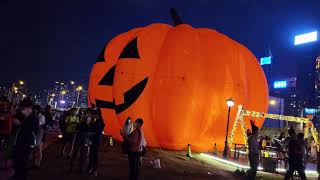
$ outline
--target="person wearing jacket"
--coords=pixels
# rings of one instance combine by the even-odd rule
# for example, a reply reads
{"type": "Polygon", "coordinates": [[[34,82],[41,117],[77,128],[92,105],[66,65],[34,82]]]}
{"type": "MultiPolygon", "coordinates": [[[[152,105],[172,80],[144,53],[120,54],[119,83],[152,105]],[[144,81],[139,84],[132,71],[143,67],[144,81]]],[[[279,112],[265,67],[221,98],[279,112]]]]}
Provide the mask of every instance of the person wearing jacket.
{"type": "Polygon", "coordinates": [[[26,179],[28,158],[30,154],[31,150],[31,147],[34,147],[35,143],[35,135],[38,131],[39,123],[38,119],[34,113],[32,113],[33,103],[29,98],[22,100],[19,105],[19,112],[20,110],[19,116],[16,116],[16,122],[17,130],[15,135],[14,146],[14,167],[15,173],[13,177],[13,179],[20,180],[24,180],[26,179]]]}
{"type": "Polygon", "coordinates": [[[101,143],[103,128],[104,130],[105,125],[102,118],[101,111],[98,107],[93,110],[91,122],[88,130],[90,135],[91,143],[89,155],[89,159],[88,170],[89,174],[92,175],[96,176],[98,175],[97,171],[98,165],[98,156],[99,148],[101,143]]]}
{"type": "Polygon", "coordinates": [[[139,118],[135,121],[134,128],[135,126],[135,130],[133,131],[128,135],[127,135],[122,131],[121,130],[121,134],[124,139],[124,140],[128,142],[129,146],[128,158],[130,171],[129,178],[131,180],[138,180],[139,175],[139,171],[140,165],[139,167],[140,159],[141,155],[143,151],[144,141],[143,133],[142,132],[141,128],[143,124],[143,120],[140,118],[139,118]]]}

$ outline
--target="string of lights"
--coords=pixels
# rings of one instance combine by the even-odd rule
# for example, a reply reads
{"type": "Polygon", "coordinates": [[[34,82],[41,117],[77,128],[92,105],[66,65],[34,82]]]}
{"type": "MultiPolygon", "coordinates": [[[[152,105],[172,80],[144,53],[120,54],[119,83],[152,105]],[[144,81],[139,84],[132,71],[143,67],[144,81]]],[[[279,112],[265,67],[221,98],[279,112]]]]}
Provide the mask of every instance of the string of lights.
{"type": "Polygon", "coordinates": [[[309,118],[296,117],[292,116],[288,116],[276,114],[264,113],[255,111],[251,111],[244,109],[242,105],[239,105],[237,115],[235,120],[233,126],[230,137],[228,141],[228,145],[230,149],[232,148],[232,144],[234,140],[234,136],[237,129],[239,122],[240,124],[243,135],[244,141],[245,146],[248,147],[248,138],[246,132],[246,127],[245,122],[243,118],[246,116],[258,118],[266,118],[278,120],[288,121],[293,122],[302,123],[306,124],[304,131],[305,138],[309,135],[309,131],[310,132],[315,142],[318,152],[320,149],[318,137],[318,134],[312,122],[309,118]]]}

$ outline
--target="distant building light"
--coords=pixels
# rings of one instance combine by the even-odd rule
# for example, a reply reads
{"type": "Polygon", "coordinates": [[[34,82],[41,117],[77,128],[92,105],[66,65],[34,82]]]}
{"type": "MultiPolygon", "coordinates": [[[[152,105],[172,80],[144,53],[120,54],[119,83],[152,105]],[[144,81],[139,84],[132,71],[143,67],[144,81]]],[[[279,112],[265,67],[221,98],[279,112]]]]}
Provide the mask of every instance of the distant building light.
{"type": "Polygon", "coordinates": [[[316,63],[316,69],[320,69],[320,55],[318,58],[317,56],[316,63]]]}
{"type": "Polygon", "coordinates": [[[316,31],[308,33],[307,33],[295,36],[295,38],[294,45],[298,45],[307,43],[317,41],[317,38],[318,32],[316,31]]]}
{"type": "Polygon", "coordinates": [[[277,89],[282,88],[286,88],[287,86],[287,81],[274,81],[274,88],[277,89]]]}
{"type": "Polygon", "coordinates": [[[316,114],[317,110],[316,109],[306,108],[304,110],[306,114],[312,114],[312,115],[316,114]]]}
{"type": "Polygon", "coordinates": [[[271,64],[271,56],[266,57],[260,58],[260,64],[262,65],[266,65],[271,64]]]}
{"type": "Polygon", "coordinates": [[[66,102],[63,100],[60,101],[61,104],[65,104],[66,102]]]}

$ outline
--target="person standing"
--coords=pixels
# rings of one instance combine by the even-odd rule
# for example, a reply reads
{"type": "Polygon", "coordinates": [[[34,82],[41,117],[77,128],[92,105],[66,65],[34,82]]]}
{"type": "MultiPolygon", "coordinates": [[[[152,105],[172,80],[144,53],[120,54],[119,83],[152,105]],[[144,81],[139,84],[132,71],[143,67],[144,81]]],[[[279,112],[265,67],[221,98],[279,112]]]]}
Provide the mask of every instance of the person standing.
{"type": "Polygon", "coordinates": [[[41,112],[41,107],[39,105],[35,105],[33,108],[33,112],[38,118],[39,124],[38,131],[36,135],[36,144],[35,148],[36,154],[35,163],[35,167],[39,168],[42,158],[42,152],[43,138],[45,130],[45,117],[41,112]]]}
{"type": "Polygon", "coordinates": [[[64,140],[64,145],[62,151],[62,155],[63,157],[66,155],[65,152],[68,145],[70,145],[70,150],[68,156],[70,159],[72,154],[75,140],[76,136],[76,131],[78,127],[79,124],[78,111],[75,107],[70,110],[70,114],[65,118],[65,125],[63,138],[64,140]]]}
{"type": "Polygon", "coordinates": [[[125,123],[123,127],[123,132],[127,135],[129,135],[133,130],[133,125],[131,121],[131,119],[129,116],[126,121],[125,122],[125,123]]]}
{"type": "Polygon", "coordinates": [[[49,105],[48,104],[45,108],[44,115],[46,120],[46,124],[49,128],[49,126],[52,127],[53,127],[53,110],[51,106],[49,105]]]}
{"type": "Polygon", "coordinates": [[[16,116],[16,120],[17,130],[15,135],[14,144],[14,168],[15,172],[13,176],[13,179],[20,180],[24,180],[26,179],[27,169],[27,163],[29,155],[30,155],[31,149],[35,144],[35,134],[37,133],[38,123],[39,122],[35,114],[33,112],[32,114],[33,108],[33,102],[28,98],[23,100],[22,100],[19,105],[19,114],[21,115],[16,116]]]}
{"type": "Polygon", "coordinates": [[[53,110],[51,106],[49,105],[48,104],[45,108],[44,114],[45,118],[45,125],[43,125],[44,134],[42,140],[43,145],[46,141],[46,137],[48,132],[51,126],[52,128],[53,126],[53,110]]]}
{"type": "Polygon", "coordinates": [[[122,131],[121,130],[121,135],[124,139],[124,140],[128,142],[128,158],[130,171],[129,178],[131,180],[138,180],[139,176],[139,171],[140,167],[139,164],[141,155],[143,151],[143,140],[144,138],[142,133],[141,128],[143,124],[143,120],[140,118],[138,118],[135,122],[134,124],[135,130],[133,131],[128,135],[127,135],[122,131]]]}
{"type": "Polygon", "coordinates": [[[97,169],[98,171],[98,157],[99,149],[101,142],[102,136],[102,132],[105,126],[105,125],[102,118],[101,111],[99,108],[95,108],[92,115],[92,119],[90,124],[89,127],[89,133],[91,133],[90,140],[91,138],[91,144],[90,148],[89,157],[88,171],[90,175],[98,176],[96,175],[98,175],[97,169]]]}
{"type": "Polygon", "coordinates": [[[303,133],[301,138],[301,133],[298,140],[296,137],[296,134],[294,129],[292,128],[290,128],[288,132],[288,133],[290,137],[288,144],[288,148],[289,164],[289,168],[286,173],[284,179],[286,180],[290,179],[293,175],[294,171],[296,171],[298,172],[300,177],[302,180],[306,180],[306,176],[304,171],[303,158],[304,154],[305,144],[303,140],[303,133]]]}
{"type": "Polygon", "coordinates": [[[74,150],[70,161],[70,165],[69,172],[71,173],[72,171],[74,162],[77,157],[78,151],[80,151],[80,167],[79,169],[81,174],[83,171],[83,167],[85,160],[85,150],[86,138],[87,140],[89,126],[91,122],[92,116],[92,111],[91,109],[87,109],[85,113],[85,114],[82,115],[81,118],[78,131],[76,137],[74,146],[74,150]]]}
{"type": "Polygon", "coordinates": [[[259,163],[259,145],[258,141],[259,129],[257,126],[256,127],[254,123],[251,119],[250,123],[251,121],[252,132],[248,140],[249,148],[249,156],[250,168],[247,172],[247,179],[252,180],[254,180],[256,176],[257,170],[259,163]]]}

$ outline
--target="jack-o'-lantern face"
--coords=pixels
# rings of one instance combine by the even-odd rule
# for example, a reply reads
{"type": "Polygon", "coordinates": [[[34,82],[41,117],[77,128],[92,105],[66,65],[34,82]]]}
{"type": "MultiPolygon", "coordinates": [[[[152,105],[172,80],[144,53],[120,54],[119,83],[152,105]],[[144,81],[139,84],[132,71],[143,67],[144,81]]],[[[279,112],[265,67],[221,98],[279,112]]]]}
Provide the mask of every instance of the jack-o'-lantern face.
{"type": "MultiPolygon", "coordinates": [[[[101,108],[114,109],[115,109],[116,114],[118,114],[122,112],[132,105],[139,97],[142,93],[147,84],[148,81],[148,76],[141,80],[141,81],[134,85],[122,94],[124,100],[122,103],[116,104],[114,98],[113,101],[108,101],[101,99],[96,99],[96,105],[101,108]]],[[[137,46],[137,38],[135,38],[129,42],[125,47],[120,54],[118,58],[119,61],[140,61],[140,57],[139,52],[137,46]]],[[[113,86],[114,82],[114,76],[116,68],[116,65],[113,65],[102,78],[99,82],[98,85],[103,86],[113,86]]],[[[125,74],[125,72],[121,72],[121,75],[125,74]]],[[[117,62],[120,64],[122,63],[117,62]]]]}

